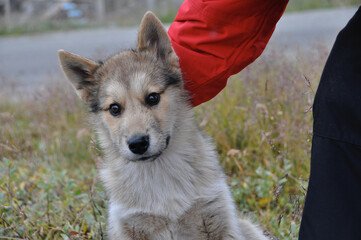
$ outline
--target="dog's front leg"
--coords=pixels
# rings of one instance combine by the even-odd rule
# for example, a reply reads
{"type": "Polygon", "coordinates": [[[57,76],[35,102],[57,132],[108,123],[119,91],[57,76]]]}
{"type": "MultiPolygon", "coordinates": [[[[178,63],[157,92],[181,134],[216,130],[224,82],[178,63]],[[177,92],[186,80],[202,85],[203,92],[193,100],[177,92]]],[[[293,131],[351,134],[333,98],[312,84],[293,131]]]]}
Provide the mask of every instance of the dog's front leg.
{"type": "Polygon", "coordinates": [[[113,223],[109,223],[110,227],[109,232],[109,236],[111,240],[121,239],[132,240],[170,240],[175,239],[173,228],[173,224],[171,222],[168,218],[160,216],[156,216],[149,214],[138,213],[136,214],[132,214],[113,223]]]}

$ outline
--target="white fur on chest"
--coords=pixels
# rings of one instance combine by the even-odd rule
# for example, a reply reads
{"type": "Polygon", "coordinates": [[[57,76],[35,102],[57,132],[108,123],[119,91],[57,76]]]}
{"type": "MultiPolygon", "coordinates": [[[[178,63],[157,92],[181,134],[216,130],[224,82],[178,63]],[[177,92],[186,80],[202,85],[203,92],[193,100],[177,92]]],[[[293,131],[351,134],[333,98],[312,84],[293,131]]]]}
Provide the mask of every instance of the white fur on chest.
{"type": "MultiPolygon", "coordinates": [[[[152,214],[167,217],[171,219],[176,219],[188,209],[193,203],[198,198],[206,192],[210,193],[209,189],[214,183],[212,182],[216,177],[214,172],[209,169],[214,169],[210,166],[208,170],[206,163],[204,169],[198,169],[194,166],[194,162],[187,160],[186,157],[194,153],[188,154],[184,152],[180,153],[174,152],[174,148],[169,151],[154,162],[142,163],[130,163],[122,164],[116,168],[105,168],[100,171],[101,177],[109,193],[110,203],[121,206],[121,209],[126,209],[132,211],[152,214]]],[[[208,163],[211,165],[217,160],[212,160],[208,163]]]]}
{"type": "MultiPolygon", "coordinates": [[[[125,205],[114,201],[110,201],[109,205],[108,214],[108,219],[109,229],[112,236],[123,236],[123,225],[126,220],[124,219],[129,219],[133,215],[141,214],[146,213],[157,216],[167,216],[170,220],[167,225],[172,232],[172,236],[177,239],[178,220],[191,206],[199,200],[203,199],[214,199],[222,195],[226,201],[224,205],[225,209],[223,210],[234,214],[235,210],[233,207],[232,200],[229,195],[226,182],[223,178],[219,178],[217,181],[204,188],[201,195],[194,195],[192,199],[184,199],[187,197],[180,194],[180,193],[171,197],[181,197],[182,199],[187,201],[187,204],[182,206],[178,205],[176,209],[172,207],[172,202],[169,202],[165,199],[160,199],[159,204],[153,204],[154,208],[152,210],[148,211],[143,208],[131,207],[125,205]],[[162,209],[167,208],[171,211],[170,212],[166,212],[162,209]]],[[[230,213],[230,217],[234,219],[230,222],[237,223],[236,216],[230,213]]],[[[224,221],[228,221],[230,219],[224,219],[224,221]]],[[[239,227],[234,226],[235,230],[239,227]]]]}

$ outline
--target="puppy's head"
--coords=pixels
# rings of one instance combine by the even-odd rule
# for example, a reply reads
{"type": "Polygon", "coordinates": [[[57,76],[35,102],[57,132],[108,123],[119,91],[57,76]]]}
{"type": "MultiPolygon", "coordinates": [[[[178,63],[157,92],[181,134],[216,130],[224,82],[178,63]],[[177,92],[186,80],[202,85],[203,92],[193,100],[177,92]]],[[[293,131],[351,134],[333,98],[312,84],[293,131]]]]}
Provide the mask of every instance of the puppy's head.
{"type": "Polygon", "coordinates": [[[92,114],[101,143],[105,149],[126,160],[143,162],[154,160],[164,152],[172,138],[172,134],[177,124],[177,119],[181,118],[183,113],[189,108],[186,94],[183,88],[183,84],[177,56],[172,48],[167,32],[157,17],[153,13],[149,12],[144,16],[139,29],[137,46],[136,50],[125,51],[117,54],[102,63],[98,63],[71,53],[60,50],[59,57],[62,69],[75,88],[78,95],[87,105],[92,114]]]}

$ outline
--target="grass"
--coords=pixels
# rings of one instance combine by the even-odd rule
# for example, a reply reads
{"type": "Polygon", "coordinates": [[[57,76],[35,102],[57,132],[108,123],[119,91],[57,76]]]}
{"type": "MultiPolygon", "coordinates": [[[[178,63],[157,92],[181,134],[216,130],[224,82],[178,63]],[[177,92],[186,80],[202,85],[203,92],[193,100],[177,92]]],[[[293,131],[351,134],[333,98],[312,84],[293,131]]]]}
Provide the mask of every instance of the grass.
{"type": "Polygon", "coordinates": [[[22,24],[17,24],[6,26],[4,24],[0,24],[0,36],[8,36],[30,34],[40,33],[44,33],[54,31],[61,31],[81,29],[87,29],[98,28],[103,27],[108,25],[104,23],[88,22],[90,23],[80,23],[70,20],[65,21],[46,21],[36,22],[30,21],[26,23],[22,24]]]}
{"type": "Polygon", "coordinates": [[[92,135],[83,123],[85,110],[73,95],[70,88],[62,89],[60,94],[56,93],[60,88],[58,83],[58,87],[48,88],[47,93],[29,101],[20,101],[16,103],[7,103],[5,99],[0,105],[0,123],[1,127],[0,136],[0,176],[0,203],[1,207],[0,214],[1,218],[0,237],[4,236],[25,239],[66,239],[76,236],[80,239],[87,238],[100,239],[101,227],[104,222],[105,197],[102,188],[97,181],[94,161],[98,159],[99,153],[91,139],[92,135]]]}
{"type": "Polygon", "coordinates": [[[233,191],[233,195],[240,210],[257,217],[257,221],[272,232],[278,239],[297,239],[308,180],[310,151],[312,135],[312,103],[315,91],[326,56],[326,51],[321,48],[316,54],[305,53],[294,61],[290,61],[282,53],[274,51],[232,78],[226,89],[216,98],[198,109],[197,113],[206,131],[213,137],[226,172],[232,177],[230,183],[233,191]]]}
{"type": "MultiPolygon", "coordinates": [[[[224,169],[228,176],[234,198],[241,213],[248,216],[270,231],[279,239],[297,239],[309,172],[309,163],[312,132],[312,115],[310,110],[314,94],[327,53],[321,48],[316,48],[319,50],[304,54],[293,61],[286,58],[282,52],[275,51],[265,55],[239,74],[232,77],[226,89],[214,99],[196,109],[197,119],[201,126],[214,140],[224,169]]],[[[106,197],[104,191],[97,178],[96,166],[101,160],[102,156],[96,143],[94,134],[86,122],[86,110],[68,85],[64,84],[60,78],[58,83],[51,83],[48,88],[22,100],[10,101],[3,94],[0,104],[0,239],[103,239],[106,231],[106,197]]],[[[2,87],[9,83],[3,82],[2,87]]]]}

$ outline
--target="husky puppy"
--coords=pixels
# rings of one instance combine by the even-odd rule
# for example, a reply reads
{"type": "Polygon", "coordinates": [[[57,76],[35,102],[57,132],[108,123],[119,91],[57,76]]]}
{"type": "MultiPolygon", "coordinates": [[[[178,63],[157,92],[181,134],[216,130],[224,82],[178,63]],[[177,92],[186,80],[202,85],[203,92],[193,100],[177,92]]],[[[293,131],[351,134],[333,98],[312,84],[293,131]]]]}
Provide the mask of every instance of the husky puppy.
{"type": "Polygon", "coordinates": [[[236,210],[223,172],[220,166],[213,146],[207,137],[198,129],[183,81],[177,57],[171,46],[170,40],[163,25],[153,13],[147,12],[143,18],[139,29],[137,49],[121,52],[109,58],[102,64],[62,50],[58,52],[62,69],[75,88],[79,96],[89,107],[90,115],[104,153],[104,162],[100,169],[100,175],[109,197],[108,234],[110,239],[152,240],[189,239],[199,240],[214,239],[266,240],[258,228],[246,220],[239,220],[236,215],[236,210]]]}

